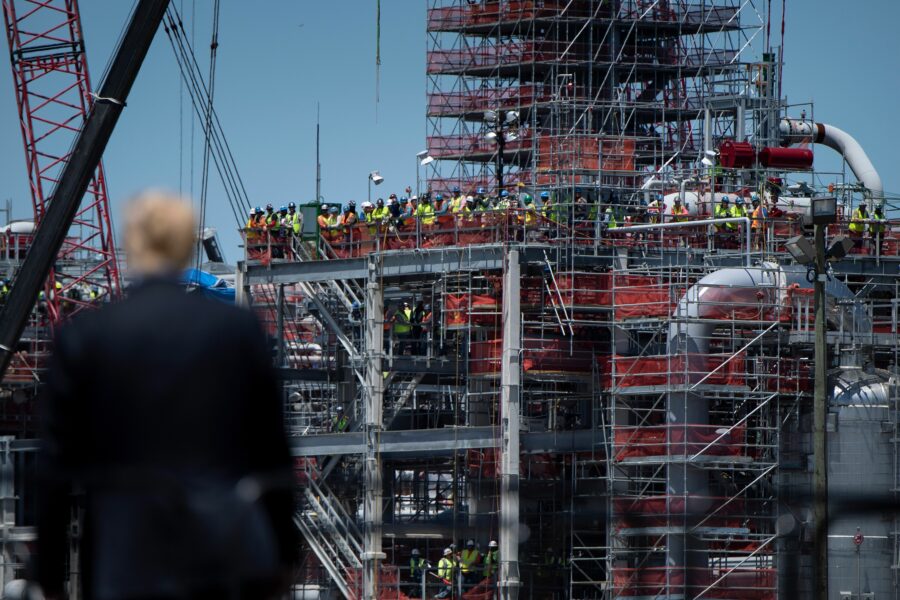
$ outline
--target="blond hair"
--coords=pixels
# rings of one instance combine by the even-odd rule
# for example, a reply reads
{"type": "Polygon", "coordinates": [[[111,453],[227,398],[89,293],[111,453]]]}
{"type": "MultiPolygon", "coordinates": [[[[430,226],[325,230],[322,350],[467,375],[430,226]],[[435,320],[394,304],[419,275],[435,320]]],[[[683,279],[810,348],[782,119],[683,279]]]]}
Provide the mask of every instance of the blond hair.
{"type": "Polygon", "coordinates": [[[124,242],[129,269],[140,274],[160,274],[171,273],[182,270],[190,263],[195,247],[197,227],[193,211],[189,202],[184,198],[172,192],[156,190],[151,190],[140,193],[129,202],[125,210],[125,229],[124,242]]]}

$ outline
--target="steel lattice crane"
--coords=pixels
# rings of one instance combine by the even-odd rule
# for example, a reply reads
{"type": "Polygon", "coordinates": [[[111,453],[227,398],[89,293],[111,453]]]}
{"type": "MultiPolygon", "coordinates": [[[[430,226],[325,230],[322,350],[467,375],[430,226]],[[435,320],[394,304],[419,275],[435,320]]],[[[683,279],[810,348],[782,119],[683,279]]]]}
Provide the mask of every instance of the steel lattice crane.
{"type": "MultiPolygon", "coordinates": [[[[53,190],[72,149],[72,143],[90,111],[93,99],[77,0],[2,0],[7,39],[9,44],[16,98],[25,152],[36,227],[43,220],[53,190]]],[[[52,324],[90,304],[90,288],[100,295],[118,295],[121,287],[103,165],[99,163],[45,285],[46,316],[52,324]],[[61,301],[65,295],[66,315],[61,313],[61,301]]]]}

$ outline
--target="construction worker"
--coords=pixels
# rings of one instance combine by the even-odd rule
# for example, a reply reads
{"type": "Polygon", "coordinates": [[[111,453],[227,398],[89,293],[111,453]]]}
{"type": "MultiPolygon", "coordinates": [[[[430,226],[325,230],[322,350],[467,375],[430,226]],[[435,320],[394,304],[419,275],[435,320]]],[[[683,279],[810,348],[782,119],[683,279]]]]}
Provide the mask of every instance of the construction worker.
{"type": "Polygon", "coordinates": [[[731,210],[731,216],[737,218],[742,218],[748,216],[743,197],[739,196],[735,199],[735,202],[731,210]]]}
{"type": "Polygon", "coordinates": [[[606,228],[610,230],[618,228],[617,211],[609,204],[604,211],[604,221],[606,228]]]}
{"type": "MultiPolygon", "coordinates": [[[[732,217],[732,213],[729,199],[727,195],[722,195],[720,202],[714,209],[714,218],[719,219],[730,218],[732,217]]],[[[735,230],[736,226],[734,223],[717,223],[715,226],[717,233],[727,233],[735,230]]]]}
{"type": "Polygon", "coordinates": [[[660,223],[662,213],[664,212],[664,203],[662,194],[656,194],[653,200],[648,204],[647,208],[648,222],[652,224],[660,223]]]}
{"type": "Polygon", "coordinates": [[[410,348],[410,340],[412,332],[412,324],[413,312],[408,302],[404,302],[400,310],[395,313],[392,320],[393,324],[393,332],[395,337],[399,342],[399,354],[405,354],[410,348]]]}
{"type": "Polygon", "coordinates": [[[463,196],[459,187],[455,186],[452,191],[453,191],[453,195],[450,202],[450,211],[455,214],[461,210],[465,202],[465,198],[463,196]]]}
{"type": "Polygon", "coordinates": [[[358,221],[358,215],[356,209],[356,202],[352,200],[348,202],[341,218],[341,224],[346,227],[354,226],[358,221]]]}
{"type": "Polygon", "coordinates": [[[298,237],[301,235],[303,222],[303,217],[302,213],[296,210],[296,204],[292,202],[288,204],[289,216],[289,220],[290,228],[294,236],[298,237]]]}
{"type": "Polygon", "coordinates": [[[278,215],[274,212],[274,208],[271,203],[266,205],[266,212],[264,216],[264,224],[266,228],[271,229],[277,229],[279,224],[279,220],[278,215]]]}
{"type": "Polygon", "coordinates": [[[489,578],[493,577],[497,570],[499,562],[499,556],[498,545],[496,541],[492,540],[489,544],[487,553],[484,556],[484,564],[483,575],[485,578],[489,578]]]}
{"type": "Polygon", "coordinates": [[[10,290],[10,283],[8,279],[0,279],[0,305],[5,304],[9,294],[10,290]]]}
{"type": "Polygon", "coordinates": [[[676,196],[673,202],[672,214],[674,222],[685,222],[689,220],[689,213],[687,207],[684,206],[681,201],[681,198],[676,196]]]}
{"type": "Polygon", "coordinates": [[[418,548],[414,548],[411,553],[410,564],[410,580],[413,584],[417,584],[410,590],[413,592],[412,597],[418,597],[416,593],[419,589],[419,586],[426,571],[431,568],[431,566],[426,559],[421,556],[418,548]]]}
{"type": "Polygon", "coordinates": [[[456,568],[456,564],[453,558],[453,551],[449,547],[444,549],[442,557],[438,563],[437,572],[438,577],[442,580],[445,586],[434,598],[449,598],[453,593],[453,585],[454,573],[456,568]]]}
{"type": "Polygon", "coordinates": [[[249,216],[245,228],[249,230],[255,227],[258,220],[257,213],[258,208],[251,208],[249,212],[249,216]]]}
{"type": "Polygon", "coordinates": [[[552,222],[557,222],[558,216],[557,207],[548,191],[542,191],[540,194],[541,204],[542,202],[541,210],[541,214],[545,220],[552,222]]]}
{"type": "Polygon", "coordinates": [[[478,566],[481,560],[481,555],[475,546],[475,541],[471,539],[466,542],[466,548],[462,550],[460,557],[460,562],[459,566],[464,585],[473,585],[477,584],[479,579],[478,566]]]}
{"type": "Polygon", "coordinates": [[[442,194],[436,194],[435,197],[434,207],[436,216],[441,216],[449,213],[450,203],[449,201],[445,202],[442,194]]]}
{"type": "Polygon", "coordinates": [[[317,223],[320,233],[324,233],[328,226],[329,206],[326,204],[322,204],[320,207],[320,211],[317,219],[317,223]]]}
{"type": "Polygon", "coordinates": [[[377,224],[381,224],[386,220],[389,215],[389,211],[387,207],[386,207],[382,198],[377,198],[376,205],[372,212],[372,222],[377,224]]]}
{"type": "Polygon", "coordinates": [[[420,224],[425,227],[433,227],[435,223],[435,211],[431,204],[430,199],[425,195],[415,211],[414,216],[419,219],[420,224]]]}
{"type": "Polygon", "coordinates": [[[336,413],[332,419],[332,432],[342,433],[347,431],[349,427],[349,418],[345,414],[342,406],[338,406],[336,409],[336,413]]]}
{"type": "Polygon", "coordinates": [[[758,194],[753,194],[751,198],[752,208],[750,215],[751,219],[751,227],[754,239],[754,246],[758,249],[762,249],[765,241],[765,233],[766,221],[768,217],[767,211],[765,207],[761,202],[758,194]]]}
{"type": "Polygon", "coordinates": [[[863,235],[866,230],[866,222],[869,218],[866,204],[864,201],[859,204],[857,209],[853,211],[849,228],[850,237],[853,238],[855,248],[862,247],[863,235]]]}
{"type": "Polygon", "coordinates": [[[869,231],[876,253],[880,254],[884,231],[885,231],[885,219],[882,206],[879,205],[874,208],[874,213],[870,216],[869,231]]]}

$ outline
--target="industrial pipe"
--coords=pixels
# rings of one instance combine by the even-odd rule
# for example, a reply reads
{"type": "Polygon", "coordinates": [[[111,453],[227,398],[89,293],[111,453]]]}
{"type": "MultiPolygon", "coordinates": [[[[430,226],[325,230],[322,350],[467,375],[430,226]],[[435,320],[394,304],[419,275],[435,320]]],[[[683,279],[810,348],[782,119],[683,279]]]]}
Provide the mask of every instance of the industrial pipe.
{"type": "Polygon", "coordinates": [[[859,143],[851,136],[839,128],[829,125],[806,120],[782,119],[779,125],[779,129],[784,143],[789,144],[810,141],[828,146],[841,154],[858,180],[869,190],[873,199],[878,202],[883,201],[884,195],[882,180],[871,161],[859,143]]]}
{"type": "Polygon", "coordinates": [[[652,224],[634,225],[622,226],[619,230],[625,232],[648,230],[693,227],[700,225],[710,225],[732,223],[740,223],[744,228],[746,232],[746,247],[744,251],[745,261],[745,265],[749,267],[751,263],[750,251],[751,239],[751,222],[749,218],[745,217],[734,217],[730,218],[709,219],[690,221],[675,222],[652,224]]]}

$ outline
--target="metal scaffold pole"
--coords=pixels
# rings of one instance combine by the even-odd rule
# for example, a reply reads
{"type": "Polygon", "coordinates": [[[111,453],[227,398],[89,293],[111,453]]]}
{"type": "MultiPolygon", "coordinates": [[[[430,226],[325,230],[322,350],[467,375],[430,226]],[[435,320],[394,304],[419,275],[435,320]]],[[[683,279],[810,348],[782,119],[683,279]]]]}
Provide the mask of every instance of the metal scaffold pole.
{"type": "Polygon", "coordinates": [[[385,557],[382,548],[382,469],[379,451],[379,440],[382,426],[384,382],[382,371],[383,331],[383,293],[377,259],[371,259],[368,265],[368,280],[366,290],[365,323],[366,390],[365,399],[365,420],[366,448],[364,486],[365,501],[364,505],[363,584],[362,596],[364,600],[375,600],[378,596],[378,579],[380,563],[385,557]]]}
{"type": "Polygon", "coordinates": [[[500,536],[499,545],[500,556],[499,567],[499,597],[503,600],[515,600],[518,596],[520,577],[518,565],[519,530],[519,457],[520,451],[519,436],[520,354],[521,350],[520,331],[520,275],[519,254],[517,250],[509,250],[503,285],[503,324],[500,411],[502,422],[501,459],[500,536]]]}

